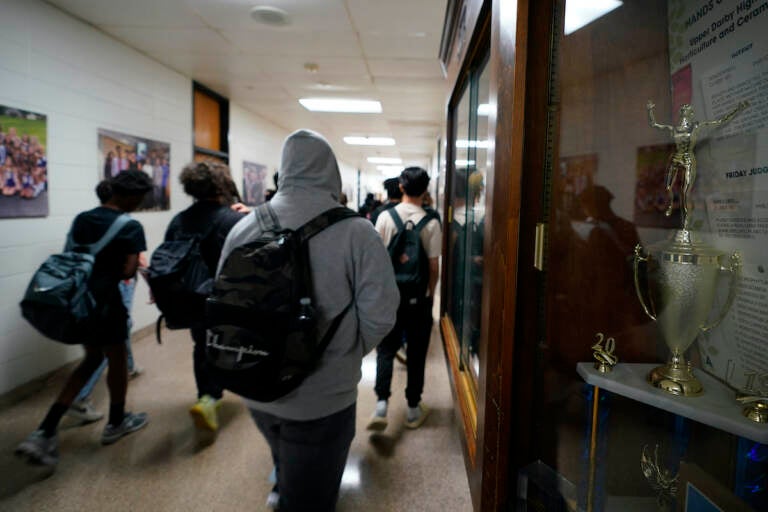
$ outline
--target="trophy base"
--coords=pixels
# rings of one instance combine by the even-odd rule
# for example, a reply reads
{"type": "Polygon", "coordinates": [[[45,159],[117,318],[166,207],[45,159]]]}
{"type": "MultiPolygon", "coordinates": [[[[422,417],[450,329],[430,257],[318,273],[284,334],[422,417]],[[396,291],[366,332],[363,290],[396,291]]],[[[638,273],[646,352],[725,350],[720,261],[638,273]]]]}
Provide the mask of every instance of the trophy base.
{"type": "Polygon", "coordinates": [[[694,375],[690,366],[670,363],[653,369],[648,376],[648,381],[654,386],[674,395],[685,396],[695,396],[699,395],[704,391],[701,382],[694,375]]]}
{"type": "Polygon", "coordinates": [[[743,410],[743,415],[747,418],[757,423],[768,423],[768,403],[760,401],[762,402],[756,402],[747,406],[743,410]]]}

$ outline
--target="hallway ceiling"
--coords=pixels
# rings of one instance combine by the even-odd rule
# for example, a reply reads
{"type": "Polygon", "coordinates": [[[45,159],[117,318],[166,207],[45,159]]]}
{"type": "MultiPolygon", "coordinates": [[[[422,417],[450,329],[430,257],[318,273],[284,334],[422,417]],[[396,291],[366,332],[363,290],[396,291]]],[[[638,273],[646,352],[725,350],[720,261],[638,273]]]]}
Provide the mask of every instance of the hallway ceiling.
{"type": "Polygon", "coordinates": [[[367,162],[369,156],[401,157],[404,164],[428,165],[442,126],[446,83],[438,57],[446,0],[130,0],[51,0],[47,1],[175,70],[207,86],[250,111],[290,131],[307,127],[326,135],[341,161],[365,170],[375,170],[376,166],[367,162]],[[301,97],[326,97],[380,100],[383,114],[312,113],[297,103],[301,97]],[[289,13],[290,23],[283,26],[269,26],[256,22],[249,13],[255,5],[275,6],[289,13]],[[346,135],[394,137],[398,145],[392,147],[349,146],[341,140],[346,135]],[[317,65],[316,73],[304,69],[309,62],[317,65]]]}

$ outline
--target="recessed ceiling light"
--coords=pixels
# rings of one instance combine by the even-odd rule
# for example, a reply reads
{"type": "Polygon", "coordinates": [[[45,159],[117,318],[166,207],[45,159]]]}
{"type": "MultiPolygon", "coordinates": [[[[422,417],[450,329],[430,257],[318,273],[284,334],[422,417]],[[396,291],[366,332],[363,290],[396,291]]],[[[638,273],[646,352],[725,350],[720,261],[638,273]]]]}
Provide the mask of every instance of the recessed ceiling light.
{"type": "Polygon", "coordinates": [[[567,35],[578,30],[615,9],[621,6],[623,2],[618,0],[567,0],[566,6],[564,30],[564,34],[567,35]]]}
{"type": "Polygon", "coordinates": [[[282,26],[290,24],[290,16],[285,10],[271,6],[262,5],[260,6],[255,6],[251,9],[250,14],[253,19],[258,22],[266,25],[277,26],[282,26]]]}
{"type": "Polygon", "coordinates": [[[382,113],[381,103],[379,101],[371,100],[341,99],[335,98],[299,98],[300,104],[310,111],[321,112],[361,113],[382,113]]]}
{"type": "Polygon", "coordinates": [[[455,165],[458,166],[474,166],[476,161],[472,160],[460,159],[459,160],[455,160],[455,165]]]}
{"type": "Polygon", "coordinates": [[[477,110],[477,114],[480,116],[486,116],[490,115],[491,110],[491,106],[487,103],[482,103],[484,104],[479,104],[477,110]]]}
{"type": "Polygon", "coordinates": [[[395,139],[388,137],[370,137],[352,136],[348,136],[343,138],[344,142],[350,145],[379,146],[395,146],[395,139]]]}
{"type": "Polygon", "coordinates": [[[367,160],[369,163],[378,164],[402,164],[402,159],[393,157],[368,157],[367,160]]]}
{"type": "Polygon", "coordinates": [[[399,173],[403,170],[402,166],[392,165],[379,165],[378,164],[377,169],[383,173],[387,174],[394,173],[399,173]]]}

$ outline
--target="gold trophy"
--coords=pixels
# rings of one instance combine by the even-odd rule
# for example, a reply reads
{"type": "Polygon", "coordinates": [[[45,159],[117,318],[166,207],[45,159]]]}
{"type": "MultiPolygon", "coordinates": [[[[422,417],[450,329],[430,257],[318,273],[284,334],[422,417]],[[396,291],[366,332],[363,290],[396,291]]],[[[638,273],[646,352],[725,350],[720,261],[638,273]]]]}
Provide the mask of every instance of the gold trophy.
{"type": "Polygon", "coordinates": [[[675,141],[676,148],[670,160],[667,175],[666,186],[670,202],[665,214],[671,215],[673,208],[673,186],[679,170],[683,170],[680,205],[682,210],[683,228],[673,232],[671,238],[649,247],[646,256],[640,243],[635,249],[634,262],[634,280],[637,295],[646,314],[657,322],[664,340],[671,350],[671,359],[667,364],[653,369],[648,377],[651,384],[673,394],[688,396],[699,395],[704,389],[694,374],[690,363],[685,360],[684,353],[695,340],[699,333],[713,328],[724,318],[734,299],[741,266],[738,253],[725,254],[704,243],[689,227],[692,204],[688,195],[696,176],[696,162],[693,150],[703,130],[721,127],[749,105],[742,101],[734,110],[715,121],[695,122],[693,108],[687,104],[680,107],[680,123],[676,126],[662,125],[655,122],[653,102],[649,101],[647,106],[650,126],[670,131],[675,141]],[[719,276],[722,271],[730,272],[731,279],[728,297],[719,314],[712,322],[708,323],[718,287],[719,276]],[[647,291],[642,290],[639,268],[642,262],[646,263],[647,291]]]}

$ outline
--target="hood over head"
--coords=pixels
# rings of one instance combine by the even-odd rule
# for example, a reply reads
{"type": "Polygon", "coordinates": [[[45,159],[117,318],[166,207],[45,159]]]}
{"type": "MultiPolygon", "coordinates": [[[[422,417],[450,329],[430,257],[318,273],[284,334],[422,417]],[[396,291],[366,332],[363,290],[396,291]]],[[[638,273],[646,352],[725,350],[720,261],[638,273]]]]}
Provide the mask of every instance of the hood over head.
{"type": "Polygon", "coordinates": [[[337,203],[341,192],[341,178],[336,158],[329,144],[323,136],[315,132],[303,129],[294,132],[287,137],[283,145],[281,166],[278,179],[278,190],[277,195],[291,195],[295,193],[310,192],[330,199],[337,203]]]}

